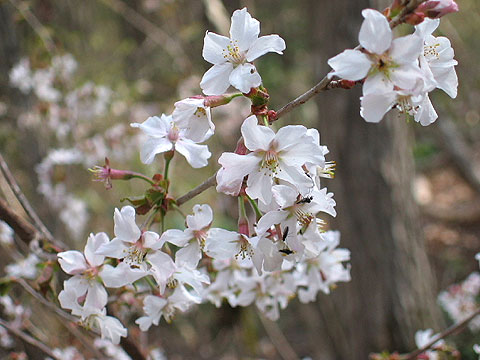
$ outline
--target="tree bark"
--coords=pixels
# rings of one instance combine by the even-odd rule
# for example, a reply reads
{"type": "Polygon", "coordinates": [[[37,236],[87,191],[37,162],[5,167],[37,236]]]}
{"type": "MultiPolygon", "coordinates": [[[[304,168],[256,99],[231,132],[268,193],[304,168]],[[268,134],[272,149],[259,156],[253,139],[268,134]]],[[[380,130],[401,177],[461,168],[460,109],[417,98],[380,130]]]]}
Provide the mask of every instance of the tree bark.
{"type": "MultiPolygon", "coordinates": [[[[336,196],[338,215],[331,227],[342,232],[342,246],[352,250],[352,282],[342,285],[329,296],[321,296],[317,306],[303,309],[316,357],[324,359],[366,359],[369,353],[390,350],[406,351],[414,349],[414,334],[416,330],[431,327],[438,329],[441,324],[440,312],[436,303],[436,287],[425,249],[418,210],[412,198],[411,186],[414,174],[414,166],[411,148],[410,125],[394,114],[386,117],[380,124],[368,124],[359,115],[361,88],[350,91],[334,90],[317,97],[319,112],[318,126],[322,135],[322,144],[327,144],[330,150],[329,160],[337,160],[337,175],[334,181],[323,182],[336,196]]],[[[326,60],[347,48],[354,48],[358,43],[358,32],[362,21],[361,10],[369,7],[381,9],[389,4],[375,4],[367,0],[338,0],[334,1],[311,1],[308,11],[311,15],[312,43],[318,63],[317,79],[329,71],[326,60]]]]}

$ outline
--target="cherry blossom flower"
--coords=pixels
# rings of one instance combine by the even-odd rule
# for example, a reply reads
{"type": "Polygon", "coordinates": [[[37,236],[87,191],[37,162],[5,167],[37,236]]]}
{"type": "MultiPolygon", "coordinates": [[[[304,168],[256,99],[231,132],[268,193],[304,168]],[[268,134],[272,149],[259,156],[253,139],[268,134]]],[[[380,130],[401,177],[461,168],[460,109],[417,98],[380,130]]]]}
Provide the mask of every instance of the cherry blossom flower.
{"type": "Polygon", "coordinates": [[[120,337],[126,337],[128,331],[121,323],[117,318],[110,316],[106,316],[106,311],[104,308],[103,310],[89,315],[82,323],[88,329],[90,328],[99,329],[101,334],[101,338],[110,340],[114,344],[120,344],[120,337]]]}
{"type": "Polygon", "coordinates": [[[183,100],[179,101],[174,104],[175,108],[172,114],[173,121],[176,123],[179,128],[185,129],[185,137],[195,142],[202,142],[207,140],[214,133],[215,127],[211,119],[211,112],[210,107],[205,105],[205,100],[202,98],[188,98],[183,100]]]}
{"type": "Polygon", "coordinates": [[[456,74],[455,67],[458,63],[454,58],[454,51],[448,38],[444,37],[435,37],[431,34],[439,27],[440,20],[435,20],[425,19],[421,24],[416,26],[416,34],[424,40],[424,50],[420,57],[420,65],[423,71],[428,72],[428,77],[433,78],[434,82],[434,86],[444,91],[452,98],[457,97],[458,78],[456,74]]]}
{"type": "Polygon", "coordinates": [[[238,193],[244,177],[248,175],[246,192],[251,198],[260,200],[265,204],[270,204],[272,197],[272,187],[274,179],[284,180],[297,188],[300,193],[305,193],[313,187],[312,179],[306,175],[302,167],[306,163],[323,164],[324,158],[319,146],[315,144],[313,138],[307,135],[307,130],[304,126],[296,125],[291,125],[283,127],[275,134],[273,130],[267,127],[258,125],[256,116],[252,115],[245,120],[241,128],[246,148],[252,152],[246,155],[241,155],[233,153],[223,153],[218,161],[224,169],[217,177],[217,192],[226,188],[238,193]]]}
{"type": "Polygon", "coordinates": [[[304,263],[299,267],[299,271],[304,272],[302,277],[306,282],[298,284],[306,286],[306,290],[302,288],[298,290],[299,300],[304,303],[314,301],[319,290],[329,295],[331,286],[340,281],[346,282],[351,280],[349,266],[345,267],[342,263],[350,260],[350,251],[346,249],[337,249],[340,241],[340,236],[339,232],[329,231],[322,235],[327,243],[326,249],[317,256],[313,258],[306,259],[304,263]]]}
{"type": "Polygon", "coordinates": [[[329,74],[330,77],[337,76],[343,79],[355,81],[366,78],[363,87],[363,94],[380,93],[391,90],[395,87],[408,90],[413,88],[416,84],[418,79],[422,79],[424,76],[417,63],[422,50],[422,39],[413,34],[394,39],[388,21],[384,15],[374,9],[366,9],[361,12],[365,19],[361,27],[359,35],[359,41],[364,50],[353,50],[349,49],[330,59],[327,63],[335,70],[329,74]]]}
{"type": "Polygon", "coordinates": [[[205,60],[214,65],[203,75],[200,85],[204,93],[208,95],[219,95],[224,93],[230,85],[247,94],[251,88],[258,87],[261,83],[261,78],[252,62],[259,57],[269,52],[275,52],[281,55],[286,47],[283,39],[277,35],[271,35],[259,37],[260,29],[260,23],[249,14],[246,8],[240,10],[236,10],[232,16],[232,21],[230,29],[230,38],[207,31],[204,40],[203,56],[205,60]]]}
{"type": "Polygon", "coordinates": [[[133,282],[147,275],[152,275],[153,270],[165,272],[168,271],[173,272],[173,268],[165,268],[169,264],[165,262],[165,258],[171,259],[168,255],[158,251],[163,245],[158,234],[151,231],[142,232],[136,224],[135,219],[135,209],[130,206],[125,206],[121,210],[115,209],[114,220],[115,224],[114,231],[116,237],[109,242],[103,244],[96,250],[95,254],[123,260],[120,264],[115,267],[109,265],[105,265],[100,274],[101,277],[107,287],[120,287],[133,282]]]}
{"type": "Polygon", "coordinates": [[[167,116],[163,114],[160,118],[155,116],[148,118],[143,124],[133,123],[130,126],[140,128],[149,138],[142,146],[140,154],[142,162],[146,164],[152,163],[155,155],[172,150],[176,150],[185,157],[191,166],[195,168],[200,168],[206,166],[211,155],[206,145],[200,145],[185,136],[187,130],[180,127],[173,121],[172,116],[167,116]]]}
{"type": "MultiPolygon", "coordinates": [[[[422,348],[431,342],[431,340],[438,334],[434,334],[432,329],[427,329],[425,330],[418,330],[415,334],[415,342],[418,348],[422,348]]],[[[440,356],[435,349],[441,347],[445,344],[445,340],[441,339],[431,346],[432,349],[425,351],[424,353],[428,359],[435,360],[440,360],[440,356]]]]}
{"type": "Polygon", "coordinates": [[[97,280],[97,276],[104,262],[105,256],[96,254],[98,248],[109,241],[108,236],[104,233],[95,234],[90,234],[83,253],[74,250],[58,253],[58,261],[63,271],[74,276],[64,282],[64,288],[60,293],[58,297],[62,308],[71,310],[74,315],[85,317],[92,313],[99,311],[107,304],[107,293],[103,286],[97,280]],[[80,306],[79,299],[83,299],[84,303],[80,306]]]}
{"type": "Polygon", "coordinates": [[[176,287],[172,294],[165,298],[153,295],[147,295],[144,299],[144,303],[143,310],[146,315],[139,318],[134,322],[139,325],[139,326],[142,331],[147,331],[151,325],[158,325],[161,318],[164,317],[166,322],[170,323],[176,312],[179,311],[183,312],[187,311],[190,306],[199,302],[184,288],[186,287],[180,285],[176,287]]]}

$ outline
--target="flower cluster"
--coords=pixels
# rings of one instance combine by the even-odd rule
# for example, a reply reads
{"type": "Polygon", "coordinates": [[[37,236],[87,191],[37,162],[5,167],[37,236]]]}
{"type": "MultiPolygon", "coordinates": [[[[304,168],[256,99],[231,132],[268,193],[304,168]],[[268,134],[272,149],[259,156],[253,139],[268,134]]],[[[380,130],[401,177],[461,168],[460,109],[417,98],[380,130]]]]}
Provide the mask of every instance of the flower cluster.
{"type": "MultiPolygon", "coordinates": [[[[86,326],[98,330],[103,337],[117,343],[128,333],[118,319],[107,315],[107,288],[118,289],[120,296],[132,291],[132,284],[147,291],[136,295],[133,304],[143,308],[144,315],[135,320],[141,330],[146,331],[153,325],[158,325],[162,317],[169,323],[176,313],[185,311],[195,304],[210,302],[219,307],[224,300],[233,307],[254,304],[269,318],[276,319],[292,298],[298,296],[301,302],[314,302],[319,291],[328,294],[337,282],[350,281],[350,251],[338,248],[340,233],[325,230],[324,216],[336,216],[334,196],[321,186],[320,177],[333,178],[333,165],[324,159],[329,150],[320,144],[319,131],[299,125],[289,125],[275,131],[268,122],[266,116],[256,113],[246,118],[241,127],[242,139],[234,153],[225,153],[220,156],[216,190],[239,198],[239,223],[237,231],[213,227],[213,209],[207,204],[193,206],[193,213],[185,218],[186,229],[169,229],[160,233],[150,230],[157,212],[163,217],[172,201],[168,189],[168,164],[178,151],[194,169],[206,166],[211,155],[204,142],[214,134],[215,128],[212,118],[212,108],[227,104],[237,96],[248,96],[255,105],[266,108],[269,97],[252,62],[267,52],[283,53],[285,42],[277,35],[259,37],[259,22],[244,9],[233,12],[230,38],[207,32],[205,37],[203,56],[214,65],[202,79],[201,86],[207,96],[197,96],[178,101],[172,114],[150,117],[142,123],[132,123],[132,127],[138,128],[148,137],[141,147],[140,158],[146,164],[152,163],[156,155],[163,153],[166,161],[165,176],[148,180],[152,186],[146,210],[133,201],[132,205],[114,210],[114,237],[111,241],[105,233],[90,234],[84,252],[66,251],[58,254],[60,267],[72,277],[65,282],[58,298],[62,307],[71,311],[86,326]],[[142,226],[137,225],[136,214],[152,212],[142,226]],[[242,93],[223,94],[231,84],[242,93]],[[251,204],[252,212],[247,213],[246,204],[251,204]]],[[[124,178],[111,175],[120,172],[107,165],[93,169],[97,175],[111,185],[111,180],[124,178]]]]}
{"type": "MultiPolygon", "coordinates": [[[[278,319],[280,311],[296,296],[303,303],[314,301],[320,291],[328,295],[338,282],[350,282],[350,250],[339,248],[340,233],[328,229],[325,219],[336,214],[334,197],[322,184],[322,178],[333,178],[333,163],[326,161],[327,147],[320,145],[320,132],[301,125],[289,125],[275,129],[276,112],[268,109],[270,96],[252,61],[269,52],[283,53],[286,44],[277,34],[259,37],[260,25],[244,8],[233,13],[229,37],[207,32],[204,39],[203,57],[213,65],[203,76],[200,85],[205,95],[198,95],[175,102],[172,115],[151,116],[142,123],[135,122],[130,126],[140,129],[146,137],[139,154],[143,163],[152,164],[157,154],[164,154],[164,173],[150,178],[141,174],[112,169],[109,164],[93,169],[98,179],[104,179],[111,188],[111,180],[139,177],[148,182],[150,187],[143,196],[127,199],[132,204],[114,211],[114,237],[111,241],[105,233],[91,234],[83,253],[76,251],[60,252],[58,257],[61,268],[73,277],[66,281],[59,298],[62,307],[71,311],[85,326],[96,328],[102,336],[117,344],[127,331],[118,318],[107,316],[108,288],[115,289],[117,299],[128,298],[129,305],[144,313],[134,321],[143,332],[160,323],[162,317],[169,323],[178,312],[185,312],[195,304],[210,302],[218,306],[225,302],[232,307],[254,305],[270,319],[278,319]],[[238,198],[238,228],[226,229],[213,226],[214,216],[212,208],[206,204],[195,204],[191,214],[185,216],[185,229],[164,229],[166,214],[184,203],[170,193],[169,164],[179,152],[194,169],[207,166],[211,154],[205,142],[216,132],[211,110],[241,96],[251,99],[251,113],[241,124],[241,137],[234,151],[222,153],[218,160],[220,167],[216,175],[216,191],[238,198]],[[147,215],[141,226],[137,225],[137,215],[147,215]],[[224,94],[231,85],[240,92],[224,94]]],[[[329,76],[363,83],[362,114],[367,121],[378,122],[392,106],[396,106],[425,125],[435,120],[436,116],[427,94],[437,86],[454,98],[457,88],[452,48],[446,38],[435,38],[432,34],[438,25],[438,20],[426,20],[417,26],[414,34],[394,39],[388,18],[377,10],[366,9],[359,37],[361,48],[343,52],[328,61],[334,70],[329,76]]]]}
{"type": "MultiPolygon", "coordinates": [[[[447,290],[440,293],[438,297],[438,301],[444,310],[445,310],[452,320],[456,322],[462,321],[478,309],[478,302],[477,300],[480,293],[480,273],[476,272],[472,272],[462,283],[451,285],[447,290]]],[[[476,331],[480,329],[480,317],[477,317],[471,321],[468,326],[472,331],[476,331]]]]}
{"type": "MultiPolygon", "coordinates": [[[[454,52],[448,39],[444,37],[436,37],[432,35],[440,23],[439,19],[426,19],[417,26],[414,33],[403,37],[394,38],[388,19],[381,13],[372,9],[365,9],[362,13],[365,19],[361,27],[359,35],[360,49],[347,50],[327,61],[334,71],[329,74],[347,80],[363,82],[363,95],[361,99],[361,115],[367,122],[379,122],[388,111],[395,107],[402,113],[413,117],[416,121],[425,126],[434,122],[438,117],[428,96],[429,92],[437,88],[444,90],[450,97],[455,98],[457,94],[458,79],[454,68],[457,63],[453,58],[454,52]]],[[[426,1],[424,5],[435,1],[426,1]]]]}

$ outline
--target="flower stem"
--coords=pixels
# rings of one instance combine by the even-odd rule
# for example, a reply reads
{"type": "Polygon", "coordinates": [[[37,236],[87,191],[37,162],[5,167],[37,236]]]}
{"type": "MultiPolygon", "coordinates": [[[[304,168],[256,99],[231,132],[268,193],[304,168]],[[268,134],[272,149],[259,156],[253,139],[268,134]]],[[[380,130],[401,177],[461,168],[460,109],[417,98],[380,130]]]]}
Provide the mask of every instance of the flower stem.
{"type": "Polygon", "coordinates": [[[154,185],[154,183],[151,179],[144,175],[139,173],[135,173],[130,176],[133,178],[138,178],[143,180],[147,182],[151,185],[154,185]]]}
{"type": "Polygon", "coordinates": [[[171,156],[165,156],[165,162],[164,175],[164,179],[167,180],[168,178],[168,174],[170,163],[173,157],[174,153],[173,152],[171,156]]]}
{"type": "Polygon", "coordinates": [[[245,197],[243,196],[238,196],[238,208],[239,218],[247,218],[246,214],[245,203],[245,197]]]}
{"type": "Polygon", "coordinates": [[[269,125],[268,116],[264,115],[263,114],[262,118],[265,126],[268,127],[269,127],[269,125]]]}
{"type": "Polygon", "coordinates": [[[258,209],[258,204],[252,199],[247,195],[246,196],[250,203],[256,214],[257,218],[257,220],[261,218],[262,216],[262,214],[259,208],[258,209]]]}

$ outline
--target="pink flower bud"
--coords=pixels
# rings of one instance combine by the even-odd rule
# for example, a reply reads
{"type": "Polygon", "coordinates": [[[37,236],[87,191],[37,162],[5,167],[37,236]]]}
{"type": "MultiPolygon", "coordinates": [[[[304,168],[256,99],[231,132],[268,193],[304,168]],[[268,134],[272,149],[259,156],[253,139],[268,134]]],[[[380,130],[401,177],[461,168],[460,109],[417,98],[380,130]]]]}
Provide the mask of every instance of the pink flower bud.
{"type": "Polygon", "coordinates": [[[419,5],[415,12],[417,13],[421,13],[430,18],[434,19],[439,18],[447,14],[459,11],[458,4],[453,0],[429,0],[419,5]]]}

